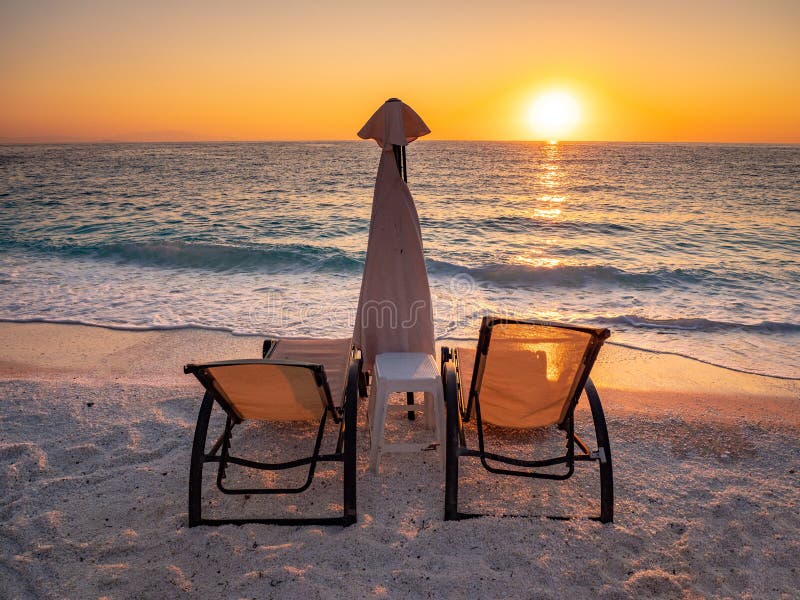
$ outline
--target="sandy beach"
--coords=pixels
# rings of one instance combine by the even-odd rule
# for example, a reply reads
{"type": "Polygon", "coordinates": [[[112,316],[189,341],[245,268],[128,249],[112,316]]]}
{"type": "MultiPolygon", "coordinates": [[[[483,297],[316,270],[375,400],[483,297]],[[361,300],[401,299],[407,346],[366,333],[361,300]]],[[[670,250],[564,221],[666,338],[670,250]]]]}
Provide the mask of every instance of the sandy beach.
{"type": "MultiPolygon", "coordinates": [[[[135,332],[74,325],[1,323],[0,328],[0,594],[1,598],[170,598],[174,597],[287,598],[374,597],[378,598],[535,597],[791,598],[800,586],[800,456],[799,382],[737,373],[684,358],[605,346],[593,376],[604,402],[614,456],[616,503],[615,523],[606,525],[587,519],[599,510],[597,470],[582,464],[566,484],[491,478],[479,468],[463,470],[462,506],[468,509],[541,515],[578,515],[568,522],[539,516],[508,518],[494,516],[454,523],[443,521],[443,480],[433,453],[385,456],[378,476],[368,473],[364,406],[359,409],[358,524],[348,528],[244,526],[187,528],[187,485],[191,440],[202,388],[180,370],[186,362],[258,356],[262,338],[193,329],[135,332]]],[[[209,508],[243,513],[324,511],[340,502],[336,467],[325,467],[309,493],[285,500],[226,498],[209,508]]],[[[291,429],[255,424],[244,431],[239,447],[257,453],[269,440],[289,450],[305,440],[291,429]]],[[[387,423],[387,436],[404,436],[411,425],[399,416],[387,423]]],[[[588,422],[585,407],[579,411],[579,424],[588,422]]]]}

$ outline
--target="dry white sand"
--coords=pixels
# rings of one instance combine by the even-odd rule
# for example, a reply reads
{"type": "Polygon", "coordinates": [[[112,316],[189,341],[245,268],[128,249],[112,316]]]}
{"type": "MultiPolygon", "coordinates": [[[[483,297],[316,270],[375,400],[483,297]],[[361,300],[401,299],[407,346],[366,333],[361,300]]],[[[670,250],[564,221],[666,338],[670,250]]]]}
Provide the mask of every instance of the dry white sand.
{"type": "MultiPolygon", "coordinates": [[[[595,467],[579,463],[575,477],[563,483],[496,478],[462,461],[461,509],[535,515],[579,515],[568,522],[533,516],[515,518],[487,517],[459,522],[443,522],[443,479],[433,453],[384,456],[379,476],[368,473],[363,407],[360,412],[358,475],[358,523],[351,527],[279,527],[259,525],[186,528],[189,454],[201,387],[180,373],[180,364],[194,360],[258,356],[260,339],[197,331],[132,333],[78,326],[0,324],[0,598],[170,598],[174,597],[277,598],[385,597],[392,598],[662,597],[667,598],[722,597],[791,598],[800,590],[800,451],[797,383],[738,374],[686,360],[606,347],[595,378],[604,400],[614,454],[616,515],[613,525],[587,519],[598,511],[598,479],[595,467]]],[[[340,506],[340,470],[324,466],[308,494],[286,498],[221,498],[213,493],[211,468],[206,469],[206,510],[211,514],[324,513],[340,506]]],[[[255,423],[237,434],[235,450],[263,458],[269,443],[293,452],[305,444],[312,432],[255,423]]],[[[411,423],[396,414],[387,426],[387,437],[414,436],[422,420],[411,423]]],[[[556,436],[538,434],[537,445],[556,444],[556,436]]],[[[589,419],[584,409],[578,419],[584,429],[589,419]]],[[[503,444],[519,443],[512,435],[503,444]]]]}

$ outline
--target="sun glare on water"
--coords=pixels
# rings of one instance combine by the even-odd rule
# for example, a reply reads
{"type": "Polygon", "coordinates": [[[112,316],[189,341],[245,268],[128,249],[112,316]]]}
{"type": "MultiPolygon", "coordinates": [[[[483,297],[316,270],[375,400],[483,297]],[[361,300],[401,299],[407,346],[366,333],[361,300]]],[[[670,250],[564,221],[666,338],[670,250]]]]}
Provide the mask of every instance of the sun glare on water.
{"type": "Polygon", "coordinates": [[[563,91],[556,90],[543,93],[534,100],[530,106],[528,113],[528,121],[535,135],[554,144],[559,139],[569,135],[580,119],[580,108],[574,97],[563,91]]]}

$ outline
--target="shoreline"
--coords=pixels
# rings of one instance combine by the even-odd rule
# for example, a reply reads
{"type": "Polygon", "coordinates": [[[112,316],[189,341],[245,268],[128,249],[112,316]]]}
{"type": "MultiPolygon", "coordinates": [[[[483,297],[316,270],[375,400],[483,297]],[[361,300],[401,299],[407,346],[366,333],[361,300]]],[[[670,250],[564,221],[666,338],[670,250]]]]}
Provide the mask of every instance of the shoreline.
{"type": "MultiPolygon", "coordinates": [[[[185,362],[260,356],[261,336],[240,336],[209,330],[122,331],[82,325],[0,323],[0,517],[5,522],[0,539],[0,588],[11,598],[158,597],[174,596],[411,598],[452,596],[661,598],[734,597],[792,597],[798,581],[796,558],[800,549],[799,383],[728,371],[683,358],[605,346],[592,374],[604,404],[614,459],[616,508],[614,524],[603,525],[589,519],[598,508],[597,474],[590,464],[579,464],[569,482],[492,478],[476,465],[463,465],[462,507],[498,515],[458,522],[443,522],[443,479],[434,453],[385,456],[378,476],[369,472],[365,406],[359,406],[357,469],[358,523],[350,527],[273,527],[261,525],[186,528],[186,495],[191,444],[202,388],[180,369],[185,362]],[[505,511],[529,516],[511,519],[498,516],[505,511]],[[553,520],[543,515],[575,516],[569,521],[553,520]]],[[[323,466],[310,491],[296,497],[214,498],[212,473],[205,474],[204,490],[215,499],[206,508],[232,514],[321,510],[339,503],[336,466],[323,466]]],[[[257,459],[273,441],[277,447],[296,447],[297,439],[288,429],[255,423],[244,427],[236,449],[257,459]]],[[[402,412],[387,421],[387,438],[402,438],[411,427],[402,412]]],[[[584,433],[589,413],[583,399],[575,415],[584,433]]]]}
{"type": "MultiPolygon", "coordinates": [[[[124,385],[195,390],[197,384],[194,378],[183,374],[183,364],[260,357],[262,341],[268,336],[256,335],[239,335],[208,329],[191,328],[162,330],[126,331],[104,327],[70,324],[0,322],[0,380],[67,381],[93,386],[124,385]]],[[[681,356],[607,345],[601,350],[591,376],[600,392],[605,406],[618,413],[668,417],[678,415],[686,419],[732,422],[738,419],[761,423],[770,422],[800,428],[800,382],[722,368],[681,356]]],[[[437,342],[437,354],[442,345],[449,342],[437,342]]],[[[461,346],[472,346],[464,341],[456,341],[461,346]]]]}
{"type": "MultiPolygon", "coordinates": [[[[109,383],[142,384],[170,387],[192,386],[195,380],[183,375],[183,364],[242,358],[258,358],[266,335],[233,333],[218,329],[190,327],[140,330],[69,323],[34,322],[24,323],[0,321],[0,379],[68,379],[99,384],[109,383]]],[[[701,398],[720,396],[773,400],[782,404],[800,401],[800,381],[712,365],[704,361],[669,352],[660,352],[607,343],[602,349],[591,376],[599,389],[617,393],[638,393],[692,395],[701,398]]],[[[470,340],[437,340],[437,354],[442,345],[473,347],[475,342],[470,340]]]]}
{"type": "MultiPolygon", "coordinates": [[[[5,324],[16,325],[40,324],[45,325],[61,325],[102,329],[112,331],[142,333],[151,332],[182,331],[207,331],[223,333],[235,337],[254,337],[262,339],[269,338],[268,334],[244,332],[239,332],[228,327],[218,326],[208,326],[196,324],[180,325],[148,326],[137,326],[89,323],[77,320],[63,319],[28,318],[15,319],[11,318],[0,318],[0,326],[5,324]]],[[[683,353],[669,350],[659,350],[611,340],[604,343],[606,347],[613,346],[639,352],[665,356],[673,356],[692,361],[723,370],[770,379],[800,382],[800,377],[752,371],[722,364],[683,353]]],[[[442,345],[471,345],[477,343],[477,336],[470,338],[464,337],[460,338],[446,337],[436,341],[437,352],[442,345]]]]}

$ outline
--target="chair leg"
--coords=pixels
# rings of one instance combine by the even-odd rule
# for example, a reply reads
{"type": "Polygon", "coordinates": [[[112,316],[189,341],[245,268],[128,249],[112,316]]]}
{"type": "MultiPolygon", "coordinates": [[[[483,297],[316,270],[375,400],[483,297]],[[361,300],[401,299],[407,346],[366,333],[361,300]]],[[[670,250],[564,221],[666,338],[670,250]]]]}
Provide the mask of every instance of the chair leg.
{"type": "Polygon", "coordinates": [[[446,468],[446,441],[447,437],[446,428],[446,412],[444,398],[444,390],[440,387],[430,394],[433,404],[433,408],[435,415],[435,427],[436,439],[439,445],[438,451],[442,468],[446,468]]]}
{"type": "Polygon", "coordinates": [[[605,417],[598,393],[591,379],[587,379],[585,389],[590,405],[593,419],[600,458],[599,462],[601,491],[601,510],[600,521],[604,523],[613,522],[614,508],[613,474],[612,461],[609,439],[605,417]]]}
{"type": "Polygon", "coordinates": [[[343,500],[344,514],[344,526],[356,523],[357,519],[356,490],[357,483],[356,464],[356,431],[357,425],[355,411],[355,406],[351,407],[347,405],[345,418],[347,422],[345,426],[344,462],[343,467],[344,501],[343,500]]]}
{"type": "Polygon", "coordinates": [[[446,463],[445,486],[445,520],[458,520],[458,487],[459,455],[459,409],[457,399],[457,393],[455,369],[451,364],[447,364],[443,373],[446,416],[446,463]]]}
{"type": "Polygon", "coordinates": [[[211,392],[207,391],[203,398],[195,430],[190,468],[189,487],[189,527],[200,525],[202,521],[201,511],[202,495],[202,482],[203,466],[205,462],[205,445],[207,437],[209,422],[214,400],[211,392]]]}
{"type": "Polygon", "coordinates": [[[348,373],[348,385],[345,398],[344,423],[344,462],[343,467],[344,489],[344,514],[343,519],[345,527],[357,522],[356,495],[356,461],[357,411],[359,392],[358,388],[359,370],[358,364],[352,364],[348,373]]]}

